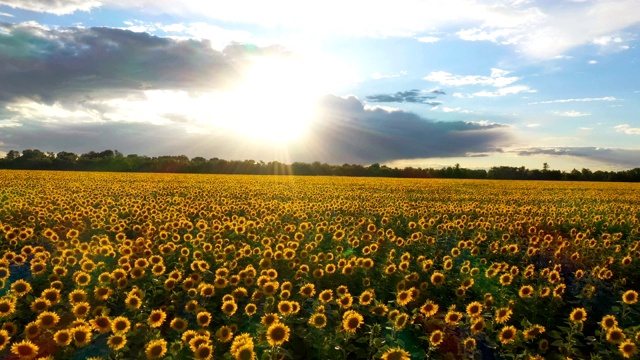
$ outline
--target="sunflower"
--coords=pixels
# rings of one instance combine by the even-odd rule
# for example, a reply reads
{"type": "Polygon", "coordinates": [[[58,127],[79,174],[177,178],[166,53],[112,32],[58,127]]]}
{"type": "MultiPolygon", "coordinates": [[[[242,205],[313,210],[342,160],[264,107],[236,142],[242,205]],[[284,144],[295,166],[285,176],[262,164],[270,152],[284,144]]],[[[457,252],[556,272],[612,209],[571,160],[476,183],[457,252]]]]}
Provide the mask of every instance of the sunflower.
{"type": "Polygon", "coordinates": [[[107,341],[107,345],[112,349],[117,351],[121,349],[126,345],[127,341],[126,337],[124,335],[118,334],[114,334],[109,337],[107,341]]]}
{"type": "Polygon", "coordinates": [[[474,338],[470,337],[468,338],[466,338],[463,343],[464,348],[469,351],[473,351],[476,347],[476,341],[474,338]]]}
{"type": "Polygon", "coordinates": [[[327,303],[333,300],[333,291],[329,289],[328,289],[320,292],[318,298],[322,303],[327,303]]]}
{"type": "Polygon", "coordinates": [[[420,308],[420,312],[426,317],[430,317],[436,314],[439,309],[439,305],[435,303],[434,304],[431,300],[427,300],[427,302],[420,308]]]}
{"type": "Polygon", "coordinates": [[[274,323],[279,321],[279,318],[277,314],[275,313],[268,313],[261,317],[261,323],[267,327],[271,326],[274,323]]]}
{"type": "Polygon", "coordinates": [[[201,296],[208,298],[213,297],[215,294],[215,286],[210,284],[201,284],[203,285],[199,286],[199,292],[201,296]]]}
{"type": "Polygon", "coordinates": [[[285,316],[289,315],[294,312],[293,311],[291,304],[291,302],[287,301],[281,301],[278,305],[278,311],[281,315],[285,316]]]}
{"type": "Polygon", "coordinates": [[[547,339],[543,339],[539,341],[538,345],[538,349],[542,351],[547,351],[549,347],[549,343],[547,339]]]}
{"type": "Polygon", "coordinates": [[[523,334],[526,340],[530,340],[543,333],[547,330],[546,329],[545,327],[541,325],[534,325],[531,327],[523,331],[523,334]]]}
{"type": "Polygon", "coordinates": [[[360,327],[364,320],[362,315],[357,312],[353,310],[348,310],[343,315],[342,325],[345,330],[354,334],[359,327],[360,327]]]}
{"type": "Polygon", "coordinates": [[[73,279],[76,284],[80,286],[84,286],[88,285],[91,280],[91,276],[87,273],[83,271],[78,271],[74,274],[73,279]]]}
{"type": "Polygon", "coordinates": [[[512,275],[508,274],[504,274],[500,276],[500,283],[502,286],[506,286],[510,285],[513,279],[512,275]]]}
{"type": "Polygon", "coordinates": [[[71,330],[71,335],[73,340],[76,347],[81,347],[87,345],[91,340],[92,336],[91,327],[89,326],[77,326],[71,330]]]}
{"type": "Polygon", "coordinates": [[[198,346],[194,352],[194,359],[201,360],[208,360],[212,359],[213,356],[214,346],[208,343],[206,343],[198,346]]]}
{"type": "Polygon", "coordinates": [[[155,328],[159,327],[163,324],[166,319],[167,315],[163,310],[153,310],[150,314],[148,318],[148,322],[150,327],[155,328]]]}
{"type": "Polygon", "coordinates": [[[280,284],[276,281],[267,281],[262,287],[263,293],[267,296],[271,296],[275,294],[278,289],[279,285],[280,284]]]}
{"type": "Polygon", "coordinates": [[[310,318],[308,322],[311,325],[319,329],[325,327],[327,322],[327,318],[325,314],[321,313],[314,313],[310,318]]]}
{"type": "Polygon", "coordinates": [[[481,315],[483,309],[483,305],[479,302],[478,301],[474,301],[474,302],[468,304],[466,308],[466,312],[469,317],[473,318],[477,317],[481,315]]]}
{"type": "Polygon", "coordinates": [[[528,285],[525,285],[520,288],[518,293],[521,298],[525,298],[529,297],[533,294],[534,290],[532,286],[528,285]]]}
{"type": "Polygon", "coordinates": [[[141,298],[137,296],[132,294],[128,294],[127,298],[125,300],[125,304],[127,308],[134,310],[139,309],[142,304],[142,302],[141,298]]]}
{"type": "Polygon", "coordinates": [[[635,304],[638,300],[638,294],[636,291],[632,290],[627,290],[622,296],[622,301],[626,304],[630,304],[628,305],[635,304]]]}
{"type": "Polygon", "coordinates": [[[103,301],[108,299],[113,292],[114,291],[107,287],[96,287],[94,290],[94,295],[95,299],[103,301]]]}
{"type": "Polygon", "coordinates": [[[359,304],[363,306],[368,306],[374,300],[375,296],[373,290],[366,290],[360,295],[359,300],[359,304]]]}
{"type": "Polygon", "coordinates": [[[246,305],[244,310],[246,315],[251,316],[255,314],[257,310],[257,306],[255,304],[251,303],[250,303],[246,305]]]}
{"type": "Polygon", "coordinates": [[[147,359],[157,359],[163,357],[167,351],[167,343],[164,339],[155,340],[150,342],[145,348],[145,352],[147,359]]]}
{"type": "Polygon", "coordinates": [[[485,327],[485,322],[484,318],[480,317],[478,317],[472,322],[471,327],[471,329],[473,333],[473,334],[477,334],[483,331],[485,327]]]}
{"type": "Polygon", "coordinates": [[[36,321],[39,327],[43,329],[50,329],[56,326],[58,323],[60,319],[59,315],[53,312],[46,311],[39,314],[36,321]]]}
{"type": "Polygon", "coordinates": [[[219,342],[225,343],[231,341],[233,337],[233,332],[230,326],[223,326],[217,330],[215,334],[219,342]]]}
{"type": "Polygon", "coordinates": [[[339,297],[345,296],[345,295],[349,294],[349,290],[347,286],[343,285],[341,285],[337,287],[336,292],[337,293],[339,297]]]}
{"type": "Polygon", "coordinates": [[[222,310],[226,315],[231,316],[235,313],[238,307],[235,301],[232,300],[223,302],[221,308],[222,310]]]}
{"type": "Polygon", "coordinates": [[[306,298],[308,297],[312,297],[314,296],[316,292],[314,284],[309,283],[302,286],[299,292],[299,294],[306,298]]]}
{"type": "Polygon", "coordinates": [[[4,349],[8,344],[10,340],[11,337],[8,331],[3,329],[1,330],[0,331],[0,351],[4,349]]]}
{"type": "Polygon", "coordinates": [[[289,340],[290,328],[287,326],[278,322],[275,322],[268,327],[266,335],[268,343],[272,346],[278,346],[289,340]]]}
{"type": "Polygon", "coordinates": [[[15,293],[17,295],[21,297],[31,292],[32,288],[29,282],[21,279],[16,281],[11,285],[11,291],[15,293]]]}
{"type": "Polygon", "coordinates": [[[381,359],[384,360],[410,360],[410,354],[403,349],[398,347],[396,348],[392,348],[388,349],[384,354],[383,352],[381,359]]]}
{"type": "Polygon", "coordinates": [[[495,322],[499,324],[503,324],[507,322],[510,318],[512,314],[512,310],[508,308],[501,308],[497,310],[496,309],[495,318],[495,322]]]}
{"type": "Polygon", "coordinates": [[[607,341],[614,343],[619,343],[625,340],[626,336],[625,334],[620,328],[616,327],[611,327],[607,332],[606,337],[607,341]]]}
{"type": "Polygon", "coordinates": [[[371,313],[374,315],[380,316],[384,316],[387,313],[388,309],[386,305],[384,304],[377,304],[370,309],[370,313],[371,313]]]}
{"type": "Polygon", "coordinates": [[[30,341],[28,340],[23,340],[22,342],[14,343],[11,347],[11,352],[15,355],[19,356],[20,359],[31,359],[35,357],[39,351],[39,347],[30,341]]]}
{"type": "Polygon", "coordinates": [[[550,288],[545,286],[541,289],[540,289],[539,293],[539,297],[547,297],[551,294],[551,290],[550,288]]]}
{"type": "Polygon", "coordinates": [[[179,317],[175,317],[170,323],[170,327],[174,330],[180,332],[182,332],[186,330],[188,326],[188,322],[184,319],[179,317]]]}
{"type": "Polygon", "coordinates": [[[0,302],[0,317],[5,317],[10,315],[14,313],[15,309],[15,305],[14,301],[7,299],[1,299],[0,302]]]}
{"type": "Polygon", "coordinates": [[[454,325],[454,326],[458,324],[458,322],[462,319],[463,315],[462,313],[454,311],[449,311],[445,316],[445,321],[447,324],[454,325]]]}
{"type": "Polygon", "coordinates": [[[255,353],[253,344],[246,344],[237,348],[235,352],[234,358],[237,360],[255,360],[256,358],[256,353],[255,353]]]}
{"type": "Polygon", "coordinates": [[[437,271],[433,273],[430,279],[433,285],[440,285],[445,282],[445,278],[444,274],[441,273],[437,271]]]}
{"type": "Polygon", "coordinates": [[[430,344],[435,347],[440,345],[443,342],[444,338],[444,333],[440,330],[435,330],[431,335],[429,339],[430,344]]]}
{"type": "Polygon", "coordinates": [[[101,333],[105,333],[110,331],[111,329],[111,322],[108,316],[98,316],[91,320],[90,321],[91,326],[92,324],[93,329],[101,333]]]}
{"type": "Polygon", "coordinates": [[[61,329],[63,330],[59,330],[54,333],[53,338],[57,345],[62,347],[66,346],[70,344],[72,339],[71,332],[70,330],[66,329],[61,329]]]}
{"type": "Polygon", "coordinates": [[[506,344],[512,342],[516,339],[517,335],[517,331],[515,327],[513,326],[505,326],[505,327],[501,329],[498,335],[499,339],[501,343],[506,344]]]}
{"type": "Polygon", "coordinates": [[[18,328],[16,324],[12,322],[6,322],[2,325],[1,329],[7,331],[10,337],[13,337],[17,332],[18,328]]]}
{"type": "Polygon", "coordinates": [[[121,316],[114,318],[111,322],[111,328],[114,334],[123,334],[127,333],[130,329],[131,324],[129,319],[123,316],[121,316]]]}
{"type": "Polygon", "coordinates": [[[212,317],[210,313],[206,311],[201,311],[197,313],[196,318],[198,325],[204,327],[208,326],[210,324],[212,317]]]}
{"type": "Polygon", "coordinates": [[[636,354],[637,352],[637,345],[633,342],[630,340],[626,340],[620,344],[618,348],[624,358],[630,358],[636,354]]]}
{"type": "Polygon", "coordinates": [[[51,305],[51,301],[41,297],[38,298],[33,300],[30,307],[32,312],[42,312],[48,309],[51,305]]]}
{"type": "Polygon", "coordinates": [[[230,351],[233,357],[237,360],[256,360],[256,355],[254,349],[254,345],[253,340],[250,335],[245,333],[240,335],[235,338],[231,346],[230,351]]]}
{"type": "Polygon", "coordinates": [[[346,294],[337,300],[339,306],[343,309],[350,309],[353,303],[353,298],[350,294],[346,293],[346,294]]]}
{"type": "Polygon", "coordinates": [[[569,317],[571,322],[578,323],[582,323],[586,320],[587,316],[587,311],[583,308],[575,308],[571,313],[569,317]]]}
{"type": "Polygon", "coordinates": [[[186,312],[191,313],[195,313],[197,310],[199,306],[198,302],[195,300],[190,300],[190,301],[186,303],[184,308],[186,312]]]}
{"type": "Polygon", "coordinates": [[[400,314],[394,319],[394,323],[393,326],[397,329],[403,329],[406,325],[409,319],[409,315],[404,313],[400,314]]]}
{"type": "Polygon", "coordinates": [[[28,339],[34,339],[40,335],[41,330],[37,322],[33,321],[25,325],[24,332],[26,335],[28,339]]]}
{"type": "Polygon", "coordinates": [[[413,300],[411,293],[409,290],[404,290],[406,291],[402,291],[397,294],[396,300],[399,305],[404,306],[406,305],[413,300]]]}
{"type": "Polygon", "coordinates": [[[614,327],[617,327],[618,323],[617,318],[613,315],[607,315],[603,317],[601,322],[600,323],[601,327],[605,330],[608,330],[614,327]]]}
{"type": "Polygon", "coordinates": [[[86,302],[78,302],[80,303],[76,303],[73,307],[73,313],[75,317],[80,319],[84,318],[89,314],[90,310],[90,305],[86,302]]]}

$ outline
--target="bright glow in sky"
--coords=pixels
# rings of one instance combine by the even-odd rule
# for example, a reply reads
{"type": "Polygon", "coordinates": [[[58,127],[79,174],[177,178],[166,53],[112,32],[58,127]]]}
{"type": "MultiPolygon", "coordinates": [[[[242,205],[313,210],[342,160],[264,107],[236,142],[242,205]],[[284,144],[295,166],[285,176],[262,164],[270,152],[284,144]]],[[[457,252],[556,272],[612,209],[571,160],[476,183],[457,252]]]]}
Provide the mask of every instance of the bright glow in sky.
{"type": "Polygon", "coordinates": [[[459,163],[462,167],[521,166],[540,169],[545,161],[554,169],[621,170],[640,166],[640,48],[640,0],[543,1],[399,0],[391,4],[377,0],[273,1],[241,0],[228,2],[124,0],[0,0],[0,87],[0,155],[12,149],[37,148],[44,151],[69,151],[80,153],[110,149],[150,156],[183,154],[192,157],[368,164],[376,162],[397,166],[441,167],[459,163]]]}

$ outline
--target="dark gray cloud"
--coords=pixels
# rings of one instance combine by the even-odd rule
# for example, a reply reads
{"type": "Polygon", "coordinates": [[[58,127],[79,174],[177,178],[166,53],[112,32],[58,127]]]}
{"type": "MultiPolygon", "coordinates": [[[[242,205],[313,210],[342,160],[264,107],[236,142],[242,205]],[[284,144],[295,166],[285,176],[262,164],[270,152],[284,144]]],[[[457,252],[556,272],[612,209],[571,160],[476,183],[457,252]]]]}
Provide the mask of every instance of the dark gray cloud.
{"type": "Polygon", "coordinates": [[[0,103],[26,98],[48,104],[59,102],[69,106],[89,100],[93,97],[106,98],[122,97],[130,93],[148,89],[177,89],[191,91],[210,90],[229,86],[241,77],[246,57],[280,53],[287,54],[281,49],[276,47],[264,49],[249,45],[233,44],[222,52],[212,49],[209,41],[187,40],[181,41],[153,36],[148,34],[104,27],[47,29],[33,24],[20,24],[0,23],[0,103]]]}
{"type": "Polygon", "coordinates": [[[568,156],[588,159],[613,167],[640,167],[640,150],[636,149],[621,149],[611,148],[589,147],[556,147],[550,148],[532,147],[534,148],[520,149],[513,152],[521,156],[543,155],[564,156],[568,156]]]}
{"type": "MultiPolygon", "coordinates": [[[[501,147],[510,142],[510,137],[506,126],[498,124],[482,124],[459,121],[449,122],[437,122],[425,119],[411,112],[399,111],[390,111],[380,108],[366,108],[363,102],[354,97],[343,98],[335,96],[326,96],[321,103],[321,116],[312,126],[309,137],[305,143],[307,149],[317,149],[314,153],[306,154],[305,160],[316,160],[336,162],[348,162],[363,163],[382,162],[400,159],[415,159],[422,158],[466,156],[470,154],[497,152],[501,147]]],[[[303,157],[301,151],[293,152],[303,157]]]]}
{"type": "Polygon", "coordinates": [[[437,106],[442,102],[436,101],[432,101],[439,95],[446,94],[439,90],[434,90],[426,92],[416,89],[410,90],[397,92],[394,94],[379,94],[366,96],[366,100],[370,102],[381,103],[419,103],[431,106],[437,106]]]}

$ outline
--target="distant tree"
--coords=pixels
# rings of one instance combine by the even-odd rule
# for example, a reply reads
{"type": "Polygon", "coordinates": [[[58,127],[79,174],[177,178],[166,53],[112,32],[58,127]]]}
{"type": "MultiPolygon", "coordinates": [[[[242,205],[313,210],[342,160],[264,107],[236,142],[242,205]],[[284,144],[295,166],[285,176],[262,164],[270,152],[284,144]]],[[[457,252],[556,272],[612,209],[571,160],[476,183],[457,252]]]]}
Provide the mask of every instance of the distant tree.
{"type": "Polygon", "coordinates": [[[6,154],[5,159],[11,161],[18,159],[21,155],[19,151],[13,150],[11,150],[6,154]]]}

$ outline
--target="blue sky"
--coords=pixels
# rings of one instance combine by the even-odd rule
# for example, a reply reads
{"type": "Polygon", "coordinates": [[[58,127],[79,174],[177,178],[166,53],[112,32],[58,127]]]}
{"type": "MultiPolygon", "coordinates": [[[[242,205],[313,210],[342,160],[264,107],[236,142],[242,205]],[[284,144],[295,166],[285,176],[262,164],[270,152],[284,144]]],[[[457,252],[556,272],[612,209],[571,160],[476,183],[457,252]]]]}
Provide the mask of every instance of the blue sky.
{"type": "Polygon", "coordinates": [[[621,170],[640,166],[640,49],[640,1],[528,1],[436,1],[398,0],[392,4],[376,1],[219,1],[79,0],[0,0],[0,152],[33,148],[53,152],[116,149],[125,154],[198,156],[240,159],[370,164],[375,162],[396,166],[441,167],[456,164],[474,169],[501,165],[540,168],[545,161],[554,169],[621,170]]]}

